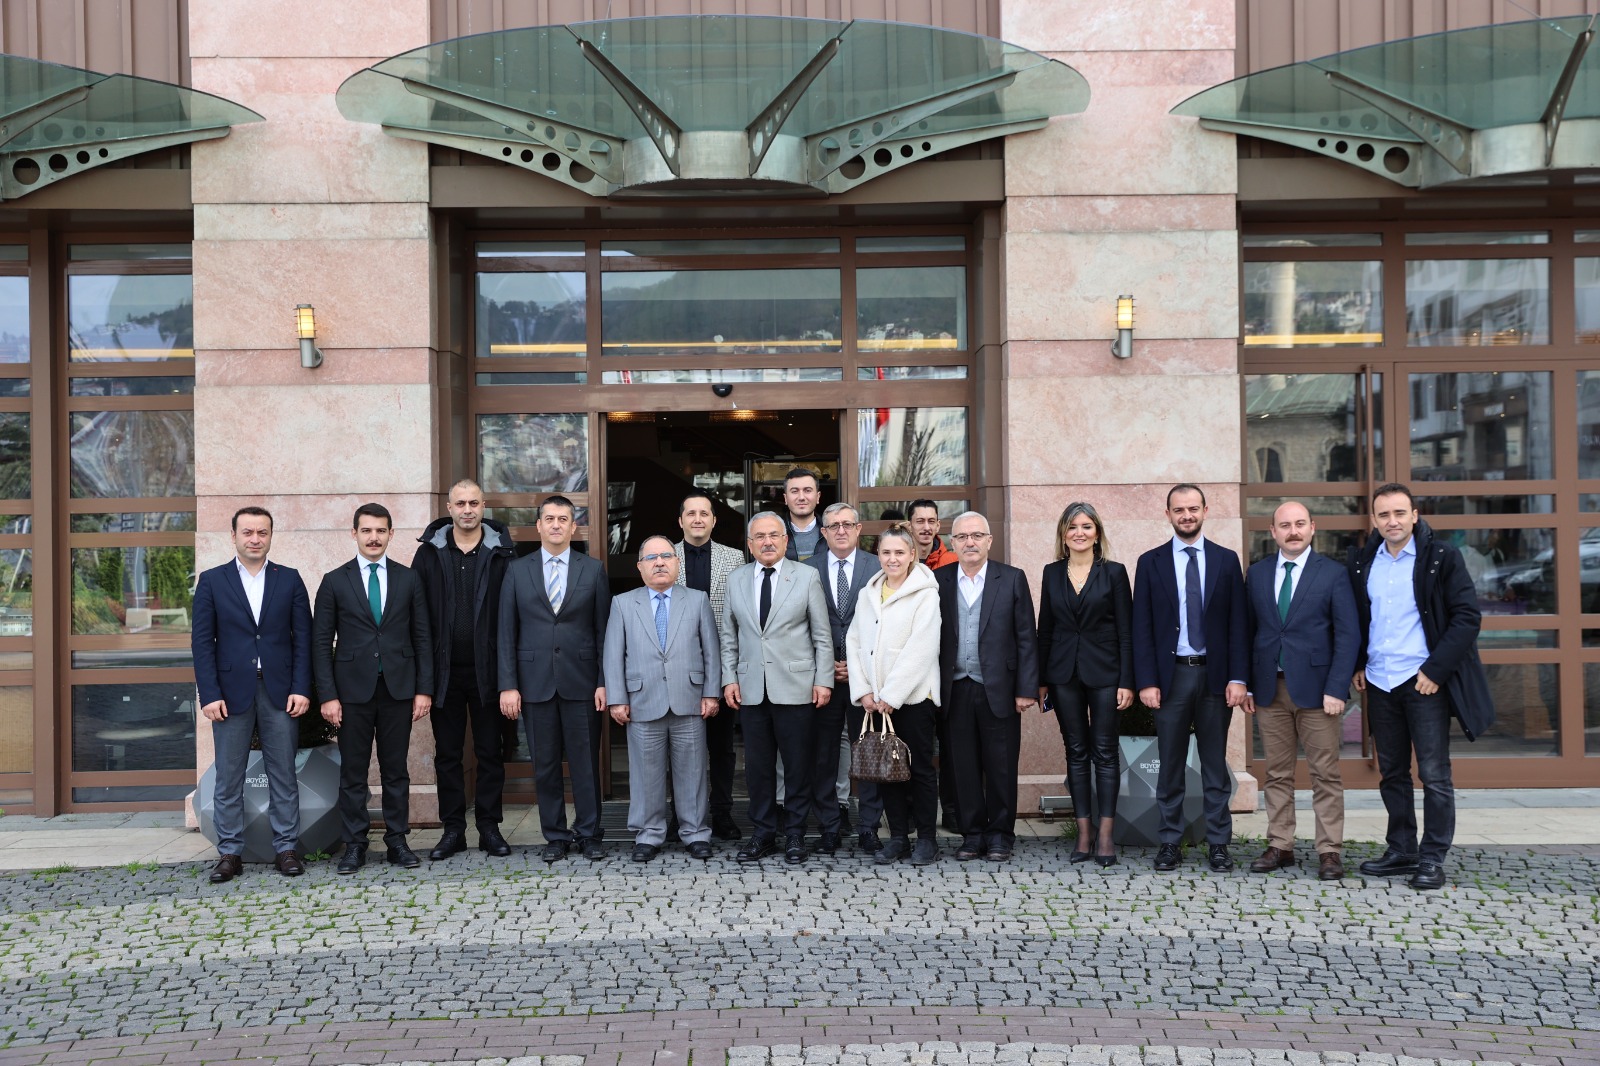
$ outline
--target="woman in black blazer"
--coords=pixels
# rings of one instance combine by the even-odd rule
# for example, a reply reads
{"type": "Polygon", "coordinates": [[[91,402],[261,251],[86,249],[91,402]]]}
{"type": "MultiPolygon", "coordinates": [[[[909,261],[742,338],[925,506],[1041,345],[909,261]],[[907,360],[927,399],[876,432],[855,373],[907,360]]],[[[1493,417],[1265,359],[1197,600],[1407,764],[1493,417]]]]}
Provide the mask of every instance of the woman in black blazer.
{"type": "Polygon", "coordinates": [[[1118,713],[1130,707],[1133,699],[1132,598],[1127,568],[1111,559],[1101,520],[1091,504],[1074,501],[1063,512],[1057,528],[1056,560],[1043,569],[1038,634],[1042,702],[1047,694],[1052,698],[1065,745],[1068,767],[1067,783],[1078,822],[1077,846],[1070,857],[1075,864],[1093,858],[1103,867],[1117,863],[1113,834],[1120,771],[1118,713]],[[1097,796],[1098,842],[1091,845],[1091,803],[1097,796]],[[1091,794],[1091,763],[1095,788],[1091,794]]]}

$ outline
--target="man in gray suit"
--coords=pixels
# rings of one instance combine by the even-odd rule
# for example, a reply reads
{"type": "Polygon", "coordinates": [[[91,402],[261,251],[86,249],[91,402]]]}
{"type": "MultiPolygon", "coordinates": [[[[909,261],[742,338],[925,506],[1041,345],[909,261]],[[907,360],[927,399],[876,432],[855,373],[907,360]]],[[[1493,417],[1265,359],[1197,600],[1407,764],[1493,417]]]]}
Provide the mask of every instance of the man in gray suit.
{"type": "Polygon", "coordinates": [[[668,765],[681,837],[692,857],[704,860],[712,855],[707,817],[708,793],[705,722],[719,712],[720,649],[708,595],[675,584],[679,567],[672,543],[664,536],[650,536],[642,544],[637,565],[646,585],[613,599],[606,636],[604,666],[612,719],[627,728],[631,792],[628,827],[636,834],[632,860],[645,863],[657,856],[666,838],[668,815],[668,765]]]}
{"type": "Polygon", "coordinates": [[[729,576],[721,654],[725,701],[742,712],[752,836],[736,857],[741,862],[755,862],[776,851],[775,762],[780,752],[787,766],[785,859],[794,865],[805,861],[804,833],[812,791],[812,711],[828,704],[834,684],[833,643],[826,602],[817,570],[785,558],[787,535],[782,517],[770,512],[759,512],[747,524],[747,543],[755,559],[729,576]]]}
{"type": "Polygon", "coordinates": [[[540,503],[538,521],[540,550],[509,564],[501,594],[498,661],[501,711],[508,718],[524,717],[534,768],[541,827],[547,843],[540,855],[547,863],[559,860],[576,843],[591,862],[603,859],[599,770],[601,719],[607,702],[601,663],[610,603],[609,583],[599,561],[571,550],[570,542],[575,526],[575,507],[568,498],[556,494],[540,503]],[[564,758],[570,771],[576,818],[570,831],[567,826],[562,768],[564,758]]]}

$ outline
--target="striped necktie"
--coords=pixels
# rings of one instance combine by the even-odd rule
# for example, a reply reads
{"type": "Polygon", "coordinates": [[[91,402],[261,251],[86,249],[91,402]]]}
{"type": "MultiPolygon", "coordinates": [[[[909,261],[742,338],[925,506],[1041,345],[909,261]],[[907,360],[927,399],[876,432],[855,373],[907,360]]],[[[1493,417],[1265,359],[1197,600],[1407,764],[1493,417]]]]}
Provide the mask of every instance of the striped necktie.
{"type": "Polygon", "coordinates": [[[547,583],[547,594],[553,611],[559,612],[562,603],[563,595],[561,576],[561,559],[552,557],[549,564],[549,573],[547,583]]]}

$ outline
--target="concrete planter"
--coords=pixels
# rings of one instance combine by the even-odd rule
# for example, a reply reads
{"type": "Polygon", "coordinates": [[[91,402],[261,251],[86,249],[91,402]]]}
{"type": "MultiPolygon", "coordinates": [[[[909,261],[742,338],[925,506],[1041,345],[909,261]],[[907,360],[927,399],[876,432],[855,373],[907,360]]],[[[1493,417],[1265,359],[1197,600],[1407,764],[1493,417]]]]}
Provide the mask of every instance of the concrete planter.
{"type": "MultiPolygon", "coordinates": [[[[300,853],[329,852],[342,835],[337,810],[340,770],[338,746],[331,743],[318,747],[297,750],[295,763],[300,799],[300,853]]],[[[268,788],[262,753],[253,749],[249,755],[243,791],[244,818],[243,861],[269,863],[274,859],[273,841],[268,819],[268,788]]],[[[215,823],[216,769],[207,768],[198,785],[194,805],[202,834],[215,845],[218,839],[215,823]]]]}
{"type": "MultiPolygon", "coordinates": [[[[1121,770],[1114,840],[1119,846],[1159,846],[1159,812],[1157,806],[1158,777],[1160,766],[1157,738],[1153,736],[1124,736],[1119,739],[1121,770]]],[[[1188,743],[1183,811],[1183,842],[1198,843],[1204,840],[1204,818],[1201,774],[1195,739],[1191,736],[1188,743]]]]}

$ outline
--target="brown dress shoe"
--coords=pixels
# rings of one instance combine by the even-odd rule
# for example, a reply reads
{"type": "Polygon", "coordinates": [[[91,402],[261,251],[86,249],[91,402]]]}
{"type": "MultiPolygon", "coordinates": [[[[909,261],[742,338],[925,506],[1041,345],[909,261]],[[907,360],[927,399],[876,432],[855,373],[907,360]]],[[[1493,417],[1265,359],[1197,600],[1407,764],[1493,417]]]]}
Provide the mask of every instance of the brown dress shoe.
{"type": "Polygon", "coordinates": [[[290,877],[301,876],[305,871],[305,867],[295,851],[289,850],[275,854],[274,864],[282,876],[290,877]]]}
{"type": "Polygon", "coordinates": [[[1279,848],[1269,845],[1259,858],[1253,861],[1250,868],[1254,872],[1261,873],[1270,872],[1285,867],[1293,866],[1296,860],[1293,851],[1279,848]]]}
{"type": "Polygon", "coordinates": [[[1336,852],[1329,852],[1320,854],[1318,879],[1325,880],[1338,880],[1343,878],[1345,873],[1340,854],[1336,852]]]}
{"type": "Polygon", "coordinates": [[[224,883],[242,874],[242,861],[240,856],[228,854],[221,856],[209,876],[210,883],[224,883]]]}

